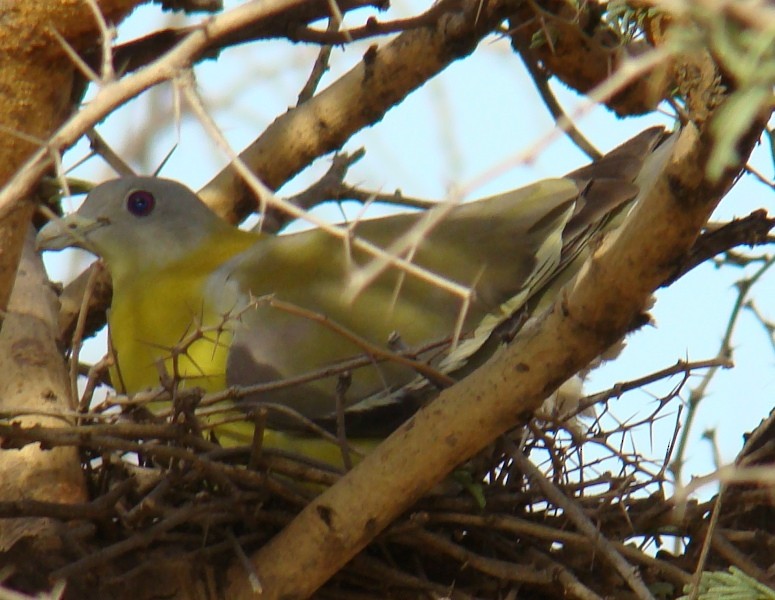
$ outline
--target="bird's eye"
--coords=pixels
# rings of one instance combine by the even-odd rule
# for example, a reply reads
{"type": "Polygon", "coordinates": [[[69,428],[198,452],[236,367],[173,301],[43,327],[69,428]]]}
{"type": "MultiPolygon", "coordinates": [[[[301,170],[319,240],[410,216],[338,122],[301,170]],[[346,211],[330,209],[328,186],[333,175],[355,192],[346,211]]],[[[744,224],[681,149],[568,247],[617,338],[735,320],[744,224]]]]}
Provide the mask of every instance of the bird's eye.
{"type": "Polygon", "coordinates": [[[128,211],[132,214],[138,217],[144,217],[149,215],[155,208],[155,198],[151,192],[144,190],[137,190],[130,193],[126,200],[126,206],[128,211]]]}

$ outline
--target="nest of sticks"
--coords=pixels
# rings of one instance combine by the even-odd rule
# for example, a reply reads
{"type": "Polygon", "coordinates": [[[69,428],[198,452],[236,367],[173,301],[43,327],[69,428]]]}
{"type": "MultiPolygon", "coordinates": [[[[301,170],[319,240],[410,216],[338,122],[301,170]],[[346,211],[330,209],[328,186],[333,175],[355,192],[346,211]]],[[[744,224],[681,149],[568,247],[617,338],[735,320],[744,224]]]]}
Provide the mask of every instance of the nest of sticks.
{"type": "MultiPolygon", "coordinates": [[[[657,597],[679,597],[697,569],[716,570],[735,565],[753,576],[769,578],[774,547],[771,493],[765,486],[753,484],[728,488],[707,502],[676,500],[667,484],[672,446],[656,449],[656,460],[634,449],[633,438],[646,432],[659,419],[678,421],[680,384],[642,418],[612,427],[608,404],[627,389],[620,386],[584,401],[597,406],[597,417],[557,422],[533,420],[507,434],[475,457],[397,520],[318,592],[321,598],[562,598],[634,597],[632,578],[640,578],[657,597]]],[[[327,485],[334,484],[342,474],[303,458],[255,445],[223,449],[197,427],[193,401],[178,403],[176,417],[164,423],[135,421],[127,417],[144,413],[108,399],[94,412],[84,414],[77,425],[64,428],[12,428],[3,434],[6,449],[38,442],[45,448],[77,445],[92,501],[78,506],[17,502],[14,516],[46,516],[60,521],[69,540],[52,576],[70,581],[73,589],[94,591],[94,597],[123,597],[130,584],[177,560],[206,569],[246,556],[266,542],[327,485]]],[[[738,463],[750,466],[769,462],[773,449],[767,421],[749,439],[738,463]]],[[[693,366],[684,364],[673,369],[688,374],[693,366]]]]}

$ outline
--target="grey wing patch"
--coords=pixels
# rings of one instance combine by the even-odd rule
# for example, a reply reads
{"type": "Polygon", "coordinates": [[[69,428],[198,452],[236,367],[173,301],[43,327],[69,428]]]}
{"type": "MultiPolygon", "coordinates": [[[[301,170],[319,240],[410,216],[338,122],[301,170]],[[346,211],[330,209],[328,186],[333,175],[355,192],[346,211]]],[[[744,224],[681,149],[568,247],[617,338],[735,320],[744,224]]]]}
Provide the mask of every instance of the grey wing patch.
{"type": "MultiPolygon", "coordinates": [[[[251,393],[239,399],[236,403],[237,408],[245,412],[250,412],[265,403],[280,404],[286,406],[311,420],[315,420],[330,414],[333,408],[333,397],[329,394],[325,394],[311,386],[302,384],[283,387],[282,383],[287,377],[256,350],[260,347],[260,340],[250,339],[256,337],[249,333],[244,332],[236,334],[228,355],[226,369],[226,380],[228,385],[243,387],[275,383],[279,384],[276,389],[251,393]]],[[[302,420],[275,410],[268,410],[268,422],[271,426],[286,429],[304,429],[302,420]]]]}
{"type": "MultiPolygon", "coordinates": [[[[289,408],[332,433],[336,433],[337,422],[335,412],[336,408],[334,392],[326,393],[314,385],[301,383],[282,387],[282,383],[289,379],[256,350],[259,346],[251,344],[257,341],[251,332],[244,332],[231,345],[227,361],[226,376],[228,386],[242,387],[278,383],[278,388],[259,392],[251,393],[237,400],[236,407],[245,412],[250,412],[263,405],[268,407],[267,422],[270,426],[287,430],[303,431],[306,427],[303,420],[284,411],[271,409],[268,403],[289,408]]],[[[357,403],[352,407],[345,410],[345,430],[349,437],[364,437],[386,436],[415,412],[420,405],[419,400],[403,394],[396,397],[385,392],[375,395],[375,402],[357,403]]],[[[335,377],[331,377],[331,390],[336,387],[335,377]]]]}

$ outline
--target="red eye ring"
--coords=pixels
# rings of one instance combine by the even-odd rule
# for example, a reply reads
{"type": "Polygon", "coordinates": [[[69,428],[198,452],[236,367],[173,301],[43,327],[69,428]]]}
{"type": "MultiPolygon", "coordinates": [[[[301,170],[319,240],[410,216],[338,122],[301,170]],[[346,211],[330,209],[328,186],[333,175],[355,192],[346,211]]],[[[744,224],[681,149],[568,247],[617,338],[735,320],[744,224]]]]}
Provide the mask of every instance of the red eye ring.
{"type": "Polygon", "coordinates": [[[134,190],[126,197],[126,209],[133,215],[139,217],[143,217],[147,216],[153,212],[156,203],[154,195],[150,192],[146,190],[134,190]]]}

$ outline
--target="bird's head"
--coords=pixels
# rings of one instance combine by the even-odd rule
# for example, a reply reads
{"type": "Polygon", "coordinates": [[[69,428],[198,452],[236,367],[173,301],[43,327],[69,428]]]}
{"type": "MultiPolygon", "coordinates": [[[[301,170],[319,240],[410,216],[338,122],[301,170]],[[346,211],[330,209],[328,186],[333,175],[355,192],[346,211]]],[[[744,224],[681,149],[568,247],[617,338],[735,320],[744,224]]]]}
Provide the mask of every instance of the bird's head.
{"type": "Polygon", "coordinates": [[[41,250],[59,250],[69,247],[80,247],[103,258],[112,270],[123,264],[130,265],[136,270],[146,267],[159,268],[179,260],[201,246],[211,236],[230,227],[216,215],[189,189],[174,181],[152,177],[125,177],[103,183],[93,189],[76,212],[48,224],[38,233],[37,244],[41,250]]]}

